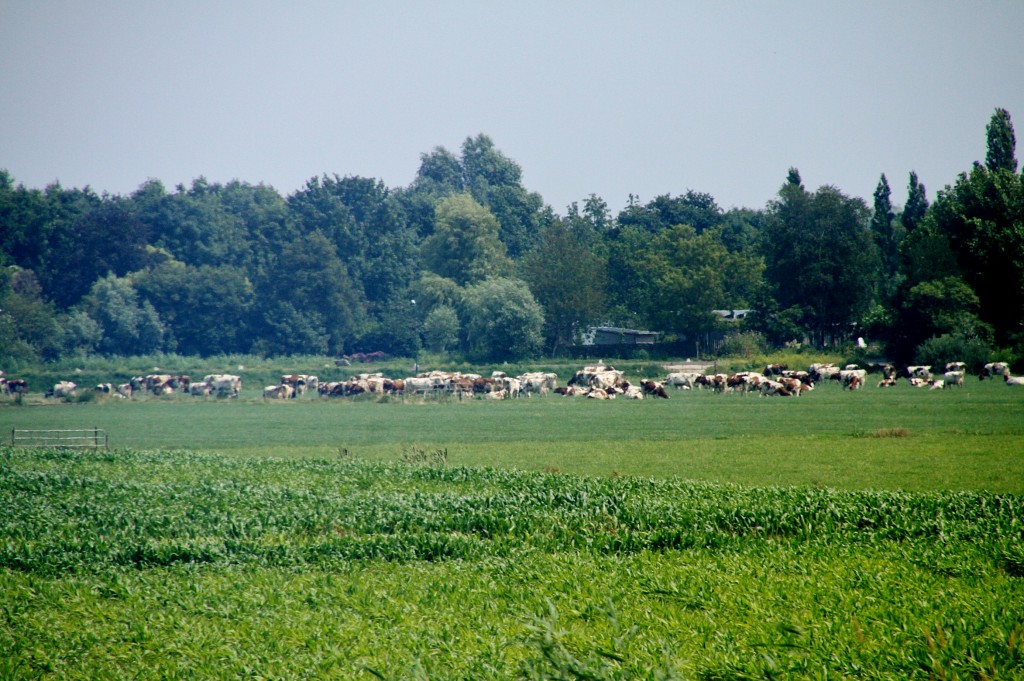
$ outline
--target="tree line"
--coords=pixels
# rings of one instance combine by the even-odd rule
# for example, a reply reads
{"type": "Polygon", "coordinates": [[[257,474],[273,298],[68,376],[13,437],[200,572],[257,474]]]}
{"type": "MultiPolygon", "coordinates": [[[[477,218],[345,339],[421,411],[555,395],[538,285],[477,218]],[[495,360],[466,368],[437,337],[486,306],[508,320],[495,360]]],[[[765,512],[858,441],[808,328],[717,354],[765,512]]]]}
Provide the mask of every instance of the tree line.
{"type": "Polygon", "coordinates": [[[727,327],[766,347],[795,343],[823,346],[868,336],[896,361],[954,355],[969,361],[1024,357],[1024,178],[1018,173],[1012,122],[1006,109],[996,109],[986,129],[987,155],[929,201],[924,185],[910,171],[906,205],[896,208],[884,173],[870,204],[830,186],[807,190],[796,167],[790,169],[774,199],[761,209],[721,209],[711,195],[691,190],[642,202],[634,195],[616,216],[596,194],[567,207],[562,216],[522,185],[522,169],[483,134],[467,138],[457,154],[440,146],[425,154],[411,184],[393,189],[370,177],[320,175],[286,197],[265,184],[211,183],[201,177],[170,192],[159,180],[148,180],[130,195],[98,195],[89,188],[27,188],[0,170],[0,361],[5,365],[92,354],[123,356],[165,352],[204,356],[238,353],[272,355],[377,352],[410,358],[420,352],[455,353],[472,360],[517,360],[562,352],[597,323],[659,331],[664,339],[693,338],[727,328],[715,310],[750,309],[747,320],[727,327]]]}

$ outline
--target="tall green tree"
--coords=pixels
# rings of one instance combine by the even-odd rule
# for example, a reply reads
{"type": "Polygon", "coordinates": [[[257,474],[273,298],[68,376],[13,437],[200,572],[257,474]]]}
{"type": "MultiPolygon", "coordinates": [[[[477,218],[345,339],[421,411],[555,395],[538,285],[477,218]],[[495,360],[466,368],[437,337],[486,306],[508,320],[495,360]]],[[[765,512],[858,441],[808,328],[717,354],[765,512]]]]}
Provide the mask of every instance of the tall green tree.
{"type": "Polygon", "coordinates": [[[61,226],[52,232],[44,266],[36,272],[47,296],[63,308],[70,307],[81,299],[95,282],[109,273],[119,277],[145,267],[149,262],[149,235],[147,227],[139,218],[130,201],[119,197],[104,197],[88,211],[61,221],[61,226]]]}
{"type": "Polygon", "coordinates": [[[891,201],[891,192],[886,176],[882,174],[874,194],[874,203],[870,227],[880,258],[881,269],[879,273],[880,291],[883,300],[891,301],[899,285],[900,254],[899,247],[903,237],[902,226],[897,223],[891,201]]]}
{"type": "Polygon", "coordinates": [[[466,287],[463,305],[464,326],[467,337],[467,346],[470,356],[476,359],[488,361],[516,361],[537,356],[542,350],[544,314],[525,281],[509,278],[491,278],[466,287]]]}
{"type": "Polygon", "coordinates": [[[730,251],[709,232],[699,234],[689,225],[676,225],[657,234],[645,252],[636,259],[635,269],[637,278],[645,282],[644,289],[650,292],[645,304],[646,318],[654,328],[688,337],[714,330],[718,320],[715,309],[741,309],[749,306],[761,281],[763,263],[761,259],[730,251]]]}
{"type": "Polygon", "coordinates": [[[443,147],[438,146],[430,153],[421,154],[421,163],[413,182],[407,187],[395,191],[395,199],[402,207],[407,217],[410,228],[414,230],[421,240],[434,232],[435,211],[437,203],[446,196],[467,192],[461,161],[456,155],[443,147]]]}
{"type": "Polygon", "coordinates": [[[907,202],[900,216],[900,220],[906,234],[910,234],[924,217],[929,206],[924,185],[919,182],[916,172],[911,171],[909,175],[907,202]]]}
{"type": "Polygon", "coordinates": [[[819,344],[848,337],[856,323],[868,312],[876,298],[879,258],[869,227],[870,212],[862,199],[847,197],[833,186],[823,186],[812,194],[805,190],[795,169],[791,169],[786,182],[780,190],[778,199],[769,205],[765,229],[765,277],[780,311],[799,307],[803,312],[802,326],[808,337],[819,344]]]}
{"type": "Polygon", "coordinates": [[[13,177],[5,170],[0,169],[0,265],[7,261],[26,269],[38,270],[42,267],[50,232],[53,226],[52,216],[53,208],[47,197],[42,191],[26,188],[22,185],[15,186],[13,177]]]}
{"type": "Polygon", "coordinates": [[[375,179],[351,176],[343,178],[336,176],[311,179],[303,189],[288,198],[288,206],[292,220],[299,226],[298,232],[303,234],[318,231],[326,235],[334,243],[338,255],[344,263],[353,282],[359,289],[374,315],[379,316],[394,298],[407,288],[417,272],[418,239],[414,229],[408,224],[404,210],[383,182],[375,179]]]}
{"type": "Polygon", "coordinates": [[[762,225],[764,221],[764,212],[760,210],[755,210],[743,208],[732,208],[724,214],[720,223],[709,231],[713,234],[715,239],[719,241],[732,252],[757,256],[761,254],[762,246],[762,225]]]}
{"type": "Polygon", "coordinates": [[[526,190],[522,183],[522,171],[519,165],[497,149],[490,137],[481,134],[464,140],[459,157],[441,146],[421,156],[421,164],[416,177],[410,186],[396,193],[396,197],[406,211],[410,224],[423,239],[433,234],[437,206],[443,200],[455,194],[468,193],[474,200],[488,209],[500,224],[499,237],[510,257],[517,258],[527,251],[536,238],[542,219],[544,204],[540,195],[526,190]]]}
{"type": "Polygon", "coordinates": [[[488,208],[497,219],[501,227],[499,235],[510,257],[517,258],[528,250],[536,239],[543,202],[539,194],[528,192],[522,184],[522,171],[519,165],[496,148],[493,141],[486,135],[480,134],[475,137],[467,137],[462,146],[461,166],[463,170],[465,186],[476,201],[488,208]]]}
{"type": "Polygon", "coordinates": [[[97,349],[104,354],[114,356],[129,356],[147,354],[163,350],[165,327],[154,307],[140,296],[129,280],[110,273],[96,281],[78,308],[98,323],[103,332],[97,349]]]}
{"type": "Polygon", "coordinates": [[[512,264],[506,254],[505,246],[499,237],[500,225],[492,213],[467,194],[456,194],[444,199],[437,205],[435,231],[422,243],[423,262],[429,270],[441,276],[457,282],[460,286],[481,281],[486,278],[508,276],[512,271],[512,264]]]}
{"type": "Polygon", "coordinates": [[[176,260],[168,260],[156,266],[131,276],[132,283],[144,299],[150,302],[165,323],[167,332],[167,346],[184,355],[212,356],[217,354],[249,352],[252,341],[251,317],[255,302],[255,294],[252,283],[241,268],[227,265],[193,267],[176,260]]]}
{"type": "Polygon", "coordinates": [[[643,227],[635,225],[629,225],[612,230],[607,236],[607,288],[608,310],[607,321],[621,326],[633,328],[646,328],[651,323],[647,320],[648,302],[655,296],[654,283],[647,279],[638,277],[636,270],[637,264],[649,248],[654,237],[653,233],[643,227]]]}
{"type": "Polygon", "coordinates": [[[935,230],[947,238],[965,280],[976,293],[980,302],[980,318],[994,327],[997,343],[1024,346],[1024,319],[1020,316],[1024,306],[1024,177],[1004,168],[992,170],[977,164],[969,174],[962,172],[956,183],[939,194],[931,212],[935,230]]]}
{"type": "Polygon", "coordinates": [[[433,352],[444,353],[456,346],[458,342],[461,328],[456,309],[448,305],[439,305],[431,310],[427,315],[423,323],[423,332],[425,348],[433,352]]]}
{"type": "Polygon", "coordinates": [[[661,195],[643,206],[635,204],[628,205],[618,216],[618,223],[621,227],[636,226],[651,232],[657,232],[676,225],[688,225],[694,228],[699,234],[720,224],[723,218],[723,213],[710,194],[688,190],[683,196],[673,197],[669,194],[661,195]]]}
{"type": "Polygon", "coordinates": [[[7,366],[16,361],[32,361],[40,359],[53,359],[60,354],[61,348],[58,314],[53,304],[44,299],[42,290],[33,271],[16,266],[0,267],[0,362],[7,362],[7,366]]]}
{"type": "Polygon", "coordinates": [[[595,233],[599,234],[603,234],[611,228],[612,224],[612,219],[609,207],[603,199],[595,194],[590,194],[584,202],[582,214],[595,233]]]}
{"type": "Polygon", "coordinates": [[[1017,161],[1015,154],[1015,135],[1009,112],[1002,108],[997,108],[987,127],[987,149],[985,166],[990,171],[994,172],[1000,170],[1016,173],[1017,161]]]}
{"type": "Polygon", "coordinates": [[[538,243],[521,260],[522,275],[545,312],[544,334],[546,343],[553,355],[558,349],[572,344],[576,336],[584,331],[588,325],[595,323],[604,312],[607,262],[596,245],[597,238],[589,221],[577,215],[575,219],[554,219],[542,229],[538,243]]]}
{"type": "Polygon", "coordinates": [[[363,317],[364,304],[358,291],[351,281],[333,243],[322,232],[313,233],[283,245],[266,276],[256,283],[255,333],[259,337],[258,352],[272,355],[297,354],[340,354],[358,336],[365,321],[363,317]]]}
{"type": "Polygon", "coordinates": [[[179,184],[174,194],[168,194],[159,181],[152,180],[141,186],[132,196],[132,201],[137,208],[140,219],[146,226],[152,245],[170,254],[173,258],[193,267],[231,265],[252,271],[256,265],[246,218],[238,212],[240,201],[235,201],[233,206],[225,203],[225,187],[200,177],[193,181],[189,189],[179,184]]]}

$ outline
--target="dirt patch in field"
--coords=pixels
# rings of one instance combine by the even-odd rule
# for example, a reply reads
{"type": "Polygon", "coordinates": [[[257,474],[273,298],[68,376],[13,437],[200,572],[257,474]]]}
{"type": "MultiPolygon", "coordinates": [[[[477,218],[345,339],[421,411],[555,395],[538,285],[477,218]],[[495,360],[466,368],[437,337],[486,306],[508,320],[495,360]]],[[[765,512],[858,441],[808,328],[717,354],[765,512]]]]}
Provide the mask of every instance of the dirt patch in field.
{"type": "Polygon", "coordinates": [[[706,373],[707,369],[715,366],[715,362],[704,362],[695,361],[689,362],[666,364],[661,365],[669,372],[689,372],[706,373]]]}

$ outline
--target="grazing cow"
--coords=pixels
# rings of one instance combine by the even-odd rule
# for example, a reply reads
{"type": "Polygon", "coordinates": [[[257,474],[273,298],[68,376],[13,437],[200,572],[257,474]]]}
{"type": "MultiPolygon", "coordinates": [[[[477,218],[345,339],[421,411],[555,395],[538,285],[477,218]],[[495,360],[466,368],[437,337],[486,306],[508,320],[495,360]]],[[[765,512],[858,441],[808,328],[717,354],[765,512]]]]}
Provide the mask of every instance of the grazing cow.
{"type": "Polygon", "coordinates": [[[77,391],[77,385],[70,381],[60,381],[43,395],[48,398],[52,397],[59,398],[70,397],[77,391]]]}
{"type": "Polygon", "coordinates": [[[707,379],[711,388],[716,392],[720,393],[724,393],[728,387],[728,374],[719,373],[708,376],[707,379]]]}
{"type": "Polygon", "coordinates": [[[175,389],[171,380],[159,383],[154,383],[151,390],[154,395],[171,395],[175,393],[175,389]]]}
{"type": "Polygon", "coordinates": [[[180,376],[175,376],[170,380],[171,385],[174,389],[184,393],[188,393],[192,380],[190,376],[186,375],[178,375],[180,376]]]}
{"type": "Polygon", "coordinates": [[[309,390],[318,390],[319,380],[317,376],[311,375],[290,374],[281,376],[280,381],[280,385],[288,385],[292,387],[293,391],[293,397],[297,397],[304,394],[309,390]]]}
{"type": "Polygon", "coordinates": [[[813,390],[813,383],[806,383],[795,377],[782,376],[777,380],[794,396],[799,397],[802,393],[813,390]]]}
{"type": "Polygon", "coordinates": [[[789,388],[781,382],[766,378],[760,385],[760,396],[793,396],[793,392],[789,390],[789,388]]]}
{"type": "Polygon", "coordinates": [[[637,400],[646,398],[644,390],[641,386],[629,385],[625,390],[623,394],[623,398],[637,400]]]}
{"type": "Polygon", "coordinates": [[[782,373],[782,377],[795,378],[805,384],[812,385],[814,382],[808,371],[787,370],[782,373]]]}
{"type": "Polygon", "coordinates": [[[888,363],[868,363],[867,370],[869,374],[878,373],[882,374],[883,379],[890,379],[894,377],[896,370],[892,364],[888,363]]]}
{"type": "Polygon", "coordinates": [[[914,378],[924,379],[926,381],[930,381],[932,377],[931,369],[931,365],[912,365],[902,369],[897,373],[897,377],[914,378]]]}
{"type": "Polygon", "coordinates": [[[652,380],[644,380],[639,384],[644,394],[662,398],[665,399],[669,399],[669,396],[662,384],[652,380]]]}
{"type": "Polygon", "coordinates": [[[318,394],[322,396],[331,397],[343,397],[349,394],[349,387],[358,387],[355,383],[336,381],[320,383],[318,387],[318,394]]]}
{"type": "Polygon", "coordinates": [[[862,387],[866,379],[866,370],[862,369],[857,369],[847,370],[845,369],[839,372],[838,380],[844,388],[851,390],[856,390],[862,387]]]}
{"type": "Polygon", "coordinates": [[[815,383],[820,383],[824,381],[837,379],[840,370],[838,366],[834,364],[824,363],[816,363],[809,366],[808,373],[811,381],[815,383]]]}
{"type": "Polygon", "coordinates": [[[170,375],[162,374],[150,374],[145,377],[144,382],[145,389],[155,394],[165,394],[170,387],[170,392],[173,392],[174,385],[173,384],[175,377],[170,375]]]}
{"type": "Polygon", "coordinates": [[[317,391],[320,396],[331,396],[333,388],[341,382],[331,381],[327,381],[319,383],[317,391]]]}
{"type": "Polygon", "coordinates": [[[727,376],[726,387],[728,390],[739,391],[746,395],[751,390],[758,391],[763,380],[768,380],[768,377],[757,372],[741,372],[727,376]]]}
{"type": "Polygon", "coordinates": [[[575,374],[568,382],[569,385],[575,386],[599,388],[606,391],[611,388],[616,387],[620,387],[624,381],[624,372],[617,370],[610,366],[600,365],[595,366],[586,366],[575,374]]]}
{"type": "Polygon", "coordinates": [[[224,374],[212,374],[204,377],[204,381],[210,385],[212,393],[220,397],[225,397],[237,398],[242,388],[242,380],[238,375],[224,374]]]}
{"type": "Polygon", "coordinates": [[[507,377],[497,379],[502,386],[506,393],[507,397],[512,398],[518,398],[522,390],[522,382],[517,378],[507,377]]]}
{"type": "Polygon", "coordinates": [[[390,394],[392,395],[404,392],[405,388],[405,382],[401,379],[388,379],[384,379],[383,388],[385,394],[390,394]]]}
{"type": "Polygon", "coordinates": [[[950,388],[955,386],[963,388],[964,370],[951,370],[944,373],[943,382],[943,388],[950,388]]]}
{"type": "Polygon", "coordinates": [[[541,395],[554,391],[557,386],[557,374],[550,372],[527,372],[517,377],[521,386],[521,391],[531,397],[535,393],[541,395]]]}
{"type": "Polygon", "coordinates": [[[193,396],[205,397],[212,394],[212,387],[209,381],[199,381],[190,383],[189,389],[189,393],[193,396]]]}
{"type": "Polygon", "coordinates": [[[28,393],[28,384],[26,379],[7,379],[5,386],[4,387],[6,393],[13,395],[23,395],[28,393]]]}
{"type": "Polygon", "coordinates": [[[667,375],[664,381],[665,385],[673,386],[678,390],[688,390],[693,389],[695,381],[700,374],[696,372],[672,372],[667,375]]]}
{"type": "Polygon", "coordinates": [[[434,391],[436,386],[434,378],[428,377],[418,377],[409,377],[405,379],[405,391],[420,394],[426,394],[434,391]]]}
{"type": "Polygon", "coordinates": [[[290,384],[280,384],[276,385],[266,386],[263,391],[263,399],[284,399],[293,398],[295,394],[295,390],[290,384]]]}
{"type": "Polygon", "coordinates": [[[984,380],[986,377],[994,379],[995,376],[1005,376],[1009,375],[1009,365],[1004,362],[994,362],[985,364],[979,374],[979,380],[984,380]]]}

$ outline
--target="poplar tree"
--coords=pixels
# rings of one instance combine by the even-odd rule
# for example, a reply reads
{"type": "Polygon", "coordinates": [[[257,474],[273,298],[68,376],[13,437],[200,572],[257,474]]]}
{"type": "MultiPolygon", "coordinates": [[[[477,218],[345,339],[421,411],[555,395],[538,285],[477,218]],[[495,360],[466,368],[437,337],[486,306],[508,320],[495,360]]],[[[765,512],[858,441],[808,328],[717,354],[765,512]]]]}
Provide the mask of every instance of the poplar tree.
{"type": "Polygon", "coordinates": [[[1017,162],[1015,155],[1015,135],[1009,112],[1002,108],[997,108],[987,127],[987,143],[986,166],[989,171],[1006,170],[1016,174],[1017,162]]]}
{"type": "Polygon", "coordinates": [[[909,175],[908,192],[908,198],[900,219],[902,225],[907,233],[912,232],[926,214],[929,205],[926,196],[925,186],[919,182],[916,172],[911,171],[909,175]]]}
{"type": "Polygon", "coordinates": [[[897,276],[900,262],[899,245],[902,235],[897,232],[895,216],[891,202],[891,190],[884,172],[875,190],[873,212],[870,225],[874,241],[879,251],[880,261],[880,287],[884,298],[889,299],[895,292],[898,283],[897,276]]]}

